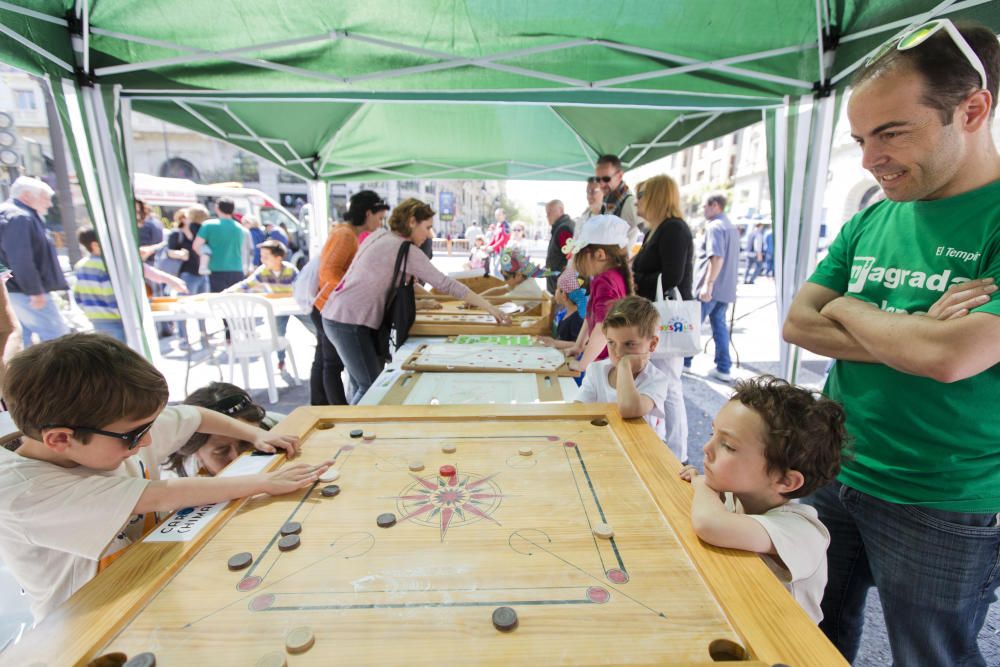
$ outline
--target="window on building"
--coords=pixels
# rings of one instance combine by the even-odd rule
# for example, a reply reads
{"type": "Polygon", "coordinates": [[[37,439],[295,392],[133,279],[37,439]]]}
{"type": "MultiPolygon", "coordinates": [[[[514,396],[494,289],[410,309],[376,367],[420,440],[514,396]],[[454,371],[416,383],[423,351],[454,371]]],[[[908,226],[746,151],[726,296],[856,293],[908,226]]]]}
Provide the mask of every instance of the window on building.
{"type": "Polygon", "coordinates": [[[724,143],[723,138],[720,137],[713,140],[712,145],[713,150],[716,149],[722,148],[724,143]]]}
{"type": "Polygon", "coordinates": [[[34,91],[28,90],[17,90],[15,93],[17,109],[23,111],[33,111],[37,109],[37,106],[34,91]]]}
{"type": "Polygon", "coordinates": [[[187,160],[175,157],[168,160],[161,165],[158,171],[158,175],[164,177],[189,179],[197,182],[201,182],[201,176],[197,168],[187,160]]]}
{"type": "Polygon", "coordinates": [[[736,170],[736,156],[730,156],[729,163],[728,175],[728,179],[732,180],[735,174],[736,170]]]}

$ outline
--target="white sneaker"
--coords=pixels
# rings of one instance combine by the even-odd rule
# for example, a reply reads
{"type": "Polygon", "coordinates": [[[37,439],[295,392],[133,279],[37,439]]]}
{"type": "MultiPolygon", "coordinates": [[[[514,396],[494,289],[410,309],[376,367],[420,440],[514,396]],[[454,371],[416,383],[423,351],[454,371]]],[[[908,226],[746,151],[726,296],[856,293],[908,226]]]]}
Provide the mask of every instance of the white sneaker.
{"type": "Polygon", "coordinates": [[[726,383],[730,383],[732,380],[732,376],[728,373],[724,373],[713,367],[709,372],[709,376],[721,382],[726,383]]]}

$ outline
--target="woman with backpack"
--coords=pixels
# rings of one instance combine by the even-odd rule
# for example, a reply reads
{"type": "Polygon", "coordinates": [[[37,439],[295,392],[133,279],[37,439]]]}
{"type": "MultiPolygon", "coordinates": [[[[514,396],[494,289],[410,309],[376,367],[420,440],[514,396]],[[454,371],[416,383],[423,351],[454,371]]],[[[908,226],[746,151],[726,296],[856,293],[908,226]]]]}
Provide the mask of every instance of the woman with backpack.
{"type": "Polygon", "coordinates": [[[311,405],[347,405],[348,401],[343,384],[342,373],[344,366],[335,348],[325,334],[320,313],[333,291],[337,288],[351,264],[364,237],[381,227],[386,211],[390,208],[375,191],[362,190],[351,197],[348,211],[345,215],[346,222],[334,225],[320,254],[318,269],[317,290],[310,317],[315,327],[317,340],[310,378],[311,405]]]}
{"type": "MultiPolygon", "coordinates": [[[[349,400],[352,405],[357,403],[381,372],[387,351],[379,341],[379,331],[386,316],[386,308],[397,287],[394,281],[397,259],[403,259],[403,277],[407,283],[414,278],[488,312],[501,324],[510,324],[510,318],[470,289],[441,273],[418,247],[432,236],[433,208],[416,199],[410,198],[402,202],[393,210],[389,220],[389,230],[380,229],[371,234],[360,248],[345,275],[321,311],[323,328],[347,369],[353,385],[353,393],[349,400]]],[[[410,312],[416,307],[410,303],[410,312]]]]}

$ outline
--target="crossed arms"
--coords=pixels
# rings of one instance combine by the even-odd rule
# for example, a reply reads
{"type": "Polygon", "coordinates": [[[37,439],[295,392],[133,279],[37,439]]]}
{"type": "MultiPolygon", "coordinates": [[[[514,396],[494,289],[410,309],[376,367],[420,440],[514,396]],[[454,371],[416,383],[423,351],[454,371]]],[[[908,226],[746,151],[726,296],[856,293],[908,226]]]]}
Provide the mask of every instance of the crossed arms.
{"type": "Polygon", "coordinates": [[[815,283],[805,283],[794,299],[783,328],[783,339],[819,354],[842,360],[884,364],[899,371],[948,383],[972,377],[1000,363],[1000,317],[987,313],[969,311],[988,302],[997,289],[992,277],[952,286],[931,308],[926,315],[886,312],[863,300],[841,295],[835,291],[815,283]]]}

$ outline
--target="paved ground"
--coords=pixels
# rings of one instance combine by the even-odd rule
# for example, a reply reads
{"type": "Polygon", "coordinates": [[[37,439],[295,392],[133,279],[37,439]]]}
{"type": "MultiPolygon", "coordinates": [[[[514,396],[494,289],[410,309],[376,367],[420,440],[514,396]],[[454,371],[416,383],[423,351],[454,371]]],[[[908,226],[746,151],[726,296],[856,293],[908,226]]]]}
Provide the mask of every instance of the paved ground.
{"type": "MultiPolygon", "coordinates": [[[[734,375],[744,377],[764,373],[778,374],[778,326],[773,293],[773,281],[760,278],[754,286],[740,286],[733,337],[739,367],[734,369],[734,375]]],[[[708,440],[712,418],[729,395],[729,387],[703,377],[711,365],[710,355],[702,355],[694,359],[693,373],[685,375],[683,380],[690,428],[689,453],[692,463],[700,467],[703,456],[700,446],[708,440]]],[[[307,380],[315,343],[313,335],[298,321],[292,321],[288,331],[303,382],[300,386],[291,385],[292,377],[286,373],[278,380],[279,402],[272,406],[267,402],[265,377],[262,363],[252,364],[249,385],[260,403],[272,411],[287,413],[299,406],[308,404],[307,380]]],[[[864,667],[879,667],[890,664],[891,659],[877,592],[869,596],[861,654],[853,664],[864,667]]],[[[30,618],[10,576],[0,562],[0,646],[30,618]]],[[[184,396],[186,354],[178,349],[176,339],[163,339],[160,344],[164,356],[160,366],[171,386],[171,400],[181,400],[184,396]]],[[[979,640],[988,665],[1000,665],[1000,605],[993,603],[979,640]]],[[[228,367],[224,364],[219,368],[202,362],[192,370],[188,390],[192,391],[212,380],[220,380],[220,371],[228,382],[228,367]]],[[[800,382],[818,387],[822,385],[825,360],[807,354],[800,382]]],[[[464,258],[435,257],[435,263],[445,271],[458,270],[464,258]]],[[[236,384],[242,384],[241,371],[236,367],[236,384]]],[[[205,355],[199,352],[192,355],[195,360],[203,359],[205,355]]],[[[542,254],[533,248],[533,255],[542,254]]]]}

